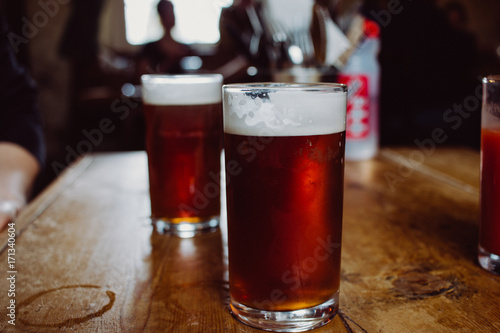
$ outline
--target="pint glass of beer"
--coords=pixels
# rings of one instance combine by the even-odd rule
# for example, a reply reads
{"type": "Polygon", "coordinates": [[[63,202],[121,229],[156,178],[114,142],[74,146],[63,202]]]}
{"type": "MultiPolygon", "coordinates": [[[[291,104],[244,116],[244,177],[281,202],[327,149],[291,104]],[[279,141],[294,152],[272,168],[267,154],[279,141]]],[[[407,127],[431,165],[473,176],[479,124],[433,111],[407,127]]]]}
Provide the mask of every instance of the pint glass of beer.
{"type": "Polygon", "coordinates": [[[342,221],[346,102],[347,86],[339,84],[310,84],[259,83],[227,85],[223,87],[224,139],[226,172],[230,296],[230,307],[235,317],[248,325],[270,331],[303,331],[324,325],[334,317],[338,310],[342,221]]]}
{"type": "Polygon", "coordinates": [[[148,158],[152,224],[160,231],[186,237],[218,226],[220,213],[220,174],[222,143],[222,109],[221,96],[222,76],[217,74],[204,75],[142,75],[141,80],[146,126],[146,147],[148,158]]]}
{"type": "Polygon", "coordinates": [[[481,172],[480,177],[481,181],[480,202],[480,227],[478,261],[482,268],[494,274],[500,275],[500,160],[500,75],[494,75],[483,78],[483,94],[481,128],[481,172]]]}

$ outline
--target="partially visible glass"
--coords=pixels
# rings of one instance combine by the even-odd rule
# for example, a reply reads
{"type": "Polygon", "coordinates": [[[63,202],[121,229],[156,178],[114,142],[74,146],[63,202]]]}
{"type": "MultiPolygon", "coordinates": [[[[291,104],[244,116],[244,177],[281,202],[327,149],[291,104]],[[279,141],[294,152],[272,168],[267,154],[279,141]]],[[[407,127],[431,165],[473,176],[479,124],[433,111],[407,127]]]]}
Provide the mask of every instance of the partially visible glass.
{"type": "Polygon", "coordinates": [[[222,113],[221,90],[223,76],[216,74],[207,74],[203,75],[142,75],[141,80],[146,126],[146,147],[148,158],[152,222],[158,232],[175,234],[183,237],[188,237],[218,226],[220,214],[220,174],[222,143],[222,113]]]}
{"type": "Polygon", "coordinates": [[[314,84],[256,83],[223,86],[225,164],[226,168],[230,299],[231,310],[237,319],[251,326],[270,331],[300,332],[324,325],[334,317],[338,310],[340,275],[340,263],[343,203],[343,187],[346,103],[347,86],[338,84],[314,84]]]}
{"type": "Polygon", "coordinates": [[[481,179],[480,210],[480,231],[478,260],[481,266],[486,270],[492,273],[500,275],[500,75],[495,76],[488,76],[483,79],[483,96],[481,130],[481,179]]]}

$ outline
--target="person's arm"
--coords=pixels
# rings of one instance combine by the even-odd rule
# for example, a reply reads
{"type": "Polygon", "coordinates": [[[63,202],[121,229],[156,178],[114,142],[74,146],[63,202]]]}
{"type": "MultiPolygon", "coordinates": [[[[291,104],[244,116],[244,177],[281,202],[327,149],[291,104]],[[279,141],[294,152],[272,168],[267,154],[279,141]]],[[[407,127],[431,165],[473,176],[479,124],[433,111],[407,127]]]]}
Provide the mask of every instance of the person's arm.
{"type": "Polygon", "coordinates": [[[4,16],[0,13],[0,139],[0,231],[4,228],[7,223],[13,219],[29,199],[34,181],[45,161],[45,149],[41,118],[38,108],[36,86],[26,70],[16,59],[15,51],[9,41],[8,30],[4,16]]]}
{"type": "Polygon", "coordinates": [[[24,148],[16,144],[5,142],[0,142],[0,230],[2,230],[11,220],[15,218],[19,211],[26,203],[31,192],[34,181],[40,170],[40,165],[36,158],[24,148]]]}

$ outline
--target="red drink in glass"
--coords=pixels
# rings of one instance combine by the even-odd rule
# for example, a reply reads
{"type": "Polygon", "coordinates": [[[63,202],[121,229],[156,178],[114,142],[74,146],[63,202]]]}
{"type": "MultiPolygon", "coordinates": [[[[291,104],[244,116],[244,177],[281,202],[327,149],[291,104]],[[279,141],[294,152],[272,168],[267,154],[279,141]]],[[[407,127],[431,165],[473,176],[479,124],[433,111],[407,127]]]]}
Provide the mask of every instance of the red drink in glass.
{"type": "Polygon", "coordinates": [[[220,214],[220,158],[222,147],[222,107],[221,103],[207,105],[179,106],[170,106],[144,105],[147,132],[146,143],[148,158],[152,217],[165,218],[175,221],[199,222],[220,214]]]}
{"type": "Polygon", "coordinates": [[[500,254],[500,129],[496,130],[482,129],[481,140],[481,212],[480,239],[479,243],[481,247],[489,253],[500,254]]]}
{"type": "Polygon", "coordinates": [[[259,142],[259,138],[225,133],[226,160],[238,162],[242,173],[230,178],[231,185],[227,193],[229,244],[229,251],[231,256],[230,275],[231,296],[235,301],[251,307],[277,311],[288,311],[312,307],[326,302],[338,292],[340,281],[340,250],[342,226],[343,183],[345,132],[335,134],[291,137],[264,137],[266,143],[252,160],[250,154],[244,154],[244,147],[252,147],[252,142],[259,142]]]}
{"type": "Polygon", "coordinates": [[[271,84],[228,85],[223,88],[224,125],[228,232],[229,276],[232,313],[242,322],[261,329],[299,332],[324,325],[336,314],[338,307],[340,272],[340,251],[342,227],[343,181],[345,138],[346,86],[336,84],[271,84]]]}
{"type": "Polygon", "coordinates": [[[222,146],[222,107],[221,96],[222,76],[217,74],[208,75],[142,75],[143,96],[146,125],[146,147],[148,159],[152,223],[159,232],[170,232],[185,237],[192,236],[198,232],[218,226],[220,211],[220,162],[222,146]]]}
{"type": "Polygon", "coordinates": [[[481,119],[481,181],[480,204],[480,231],[478,251],[478,261],[482,268],[492,273],[500,275],[500,76],[489,76],[483,79],[483,95],[481,119]]]}

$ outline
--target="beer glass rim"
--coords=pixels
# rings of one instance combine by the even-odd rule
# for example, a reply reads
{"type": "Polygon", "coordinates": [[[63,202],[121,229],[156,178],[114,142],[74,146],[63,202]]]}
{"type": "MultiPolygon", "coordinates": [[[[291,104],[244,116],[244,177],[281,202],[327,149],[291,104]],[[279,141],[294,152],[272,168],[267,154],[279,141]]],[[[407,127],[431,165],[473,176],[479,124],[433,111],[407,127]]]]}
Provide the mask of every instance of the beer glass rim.
{"type": "Polygon", "coordinates": [[[217,103],[221,103],[221,87],[223,83],[223,76],[219,74],[177,74],[173,75],[165,74],[146,74],[141,77],[142,94],[142,98],[145,104],[158,105],[201,105],[217,103]]]}
{"type": "Polygon", "coordinates": [[[223,90],[228,91],[241,91],[241,92],[258,90],[263,89],[286,91],[300,90],[303,91],[319,91],[342,92],[347,92],[347,85],[340,83],[321,82],[301,83],[273,82],[256,82],[254,83],[236,83],[223,85],[223,90]]]}
{"type": "Polygon", "coordinates": [[[212,73],[208,74],[145,74],[141,76],[141,82],[144,82],[156,84],[198,84],[217,83],[219,84],[223,82],[223,76],[220,74],[212,73]]]}

